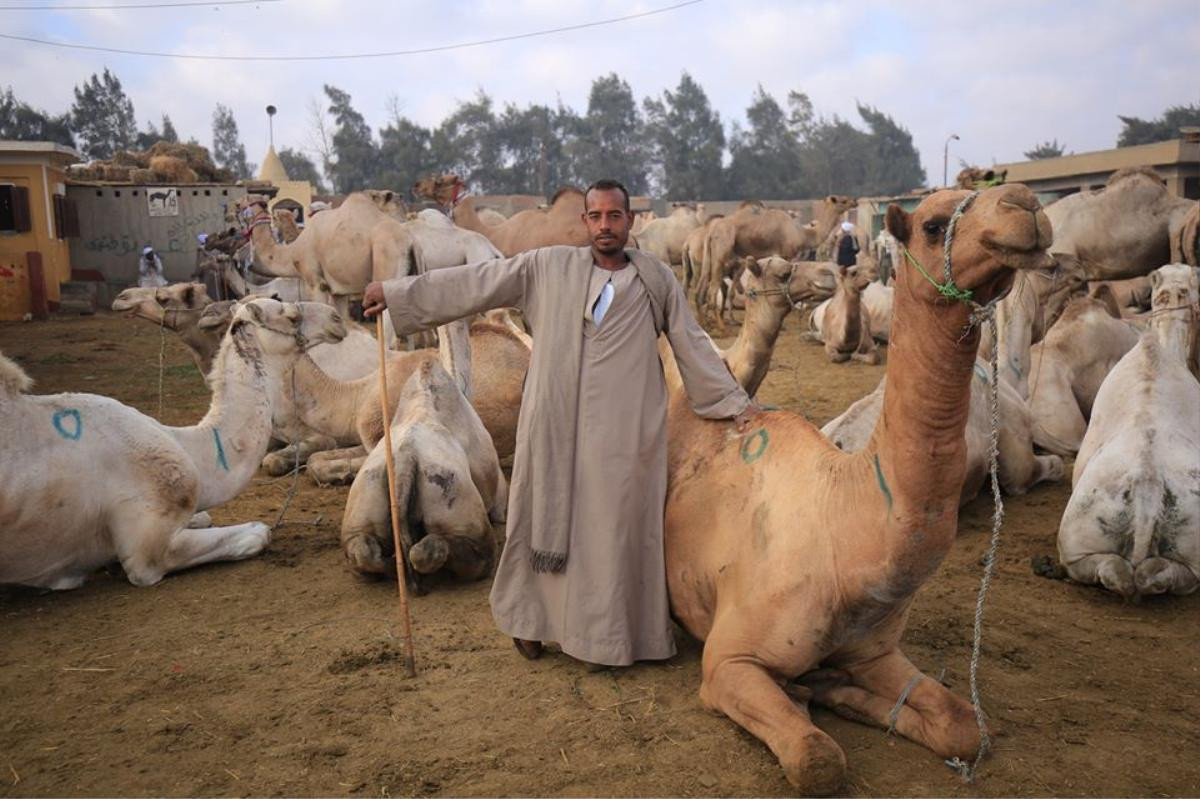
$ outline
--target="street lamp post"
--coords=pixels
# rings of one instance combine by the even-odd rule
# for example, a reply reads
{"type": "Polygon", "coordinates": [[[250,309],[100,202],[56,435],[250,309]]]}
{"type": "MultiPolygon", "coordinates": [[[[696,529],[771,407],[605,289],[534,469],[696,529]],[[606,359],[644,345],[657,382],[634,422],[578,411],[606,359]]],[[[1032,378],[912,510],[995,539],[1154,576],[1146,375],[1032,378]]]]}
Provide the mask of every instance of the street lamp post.
{"type": "Polygon", "coordinates": [[[943,187],[947,186],[948,176],[948,147],[951,140],[958,140],[961,138],[956,134],[951,134],[947,138],[944,145],[943,160],[943,187]]]}
{"type": "Polygon", "coordinates": [[[268,105],[266,108],[266,112],[268,116],[269,124],[269,139],[271,147],[273,147],[273,117],[276,113],[277,109],[274,105],[268,105]]]}

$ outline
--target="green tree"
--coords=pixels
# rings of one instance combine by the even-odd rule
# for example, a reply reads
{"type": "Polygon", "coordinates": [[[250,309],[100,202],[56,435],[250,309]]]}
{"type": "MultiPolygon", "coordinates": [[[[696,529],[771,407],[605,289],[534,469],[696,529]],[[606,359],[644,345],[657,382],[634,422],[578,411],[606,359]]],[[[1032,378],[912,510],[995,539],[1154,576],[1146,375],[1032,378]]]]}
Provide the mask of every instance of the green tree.
{"type": "Polygon", "coordinates": [[[1117,147],[1124,147],[1180,138],[1180,128],[1187,126],[1200,126],[1200,104],[1170,106],[1160,118],[1145,120],[1136,117],[1117,115],[1124,125],[1118,138],[1117,147]]]}
{"type": "Polygon", "coordinates": [[[1064,154],[1065,144],[1058,144],[1056,137],[1054,140],[1041,143],[1029,151],[1024,151],[1024,156],[1029,160],[1036,160],[1059,157],[1064,154]]]}
{"type": "Polygon", "coordinates": [[[510,103],[496,121],[497,137],[503,157],[504,167],[501,183],[504,192],[533,194],[550,197],[560,188],[574,182],[570,160],[566,153],[567,146],[579,125],[579,117],[560,102],[556,109],[541,105],[532,105],[523,110],[510,103]]]}
{"type": "Polygon", "coordinates": [[[379,162],[379,152],[370,129],[361,113],[352,107],[350,94],[326,84],[324,90],[330,103],[328,111],[332,116],[336,126],[330,139],[332,159],[326,170],[335,192],[343,194],[375,186],[379,162]]]}
{"type": "Polygon", "coordinates": [[[433,133],[431,144],[432,159],[439,169],[453,172],[480,193],[496,193],[504,188],[505,180],[502,145],[500,141],[491,98],[481,89],[473,100],[460,102],[458,106],[438,127],[433,133]]]}
{"type": "Polygon", "coordinates": [[[138,133],[135,142],[136,148],[140,150],[146,150],[161,139],[161,134],[158,129],[152,121],[148,121],[146,130],[138,133]]]}
{"type": "Polygon", "coordinates": [[[75,147],[75,140],[71,130],[69,116],[65,114],[57,117],[51,116],[17,99],[10,87],[0,94],[0,139],[28,141],[49,141],[75,147]]]}
{"type": "Polygon", "coordinates": [[[214,111],[212,123],[213,146],[212,153],[214,163],[218,166],[230,170],[238,179],[248,179],[253,176],[254,166],[247,161],[245,147],[240,141],[237,123],[230,108],[218,103],[214,111]]]}
{"type": "Polygon", "coordinates": [[[660,99],[648,98],[643,102],[647,120],[647,139],[652,151],[651,170],[660,194],[671,200],[695,200],[725,197],[722,163],[725,136],[719,114],[712,109],[704,90],[685,71],[675,91],[665,90],[660,99]]]}
{"type": "Polygon", "coordinates": [[[918,152],[914,147],[911,133],[897,123],[888,115],[868,105],[856,103],[857,111],[870,130],[865,141],[863,182],[854,193],[859,194],[884,195],[900,194],[922,186],[927,179],[918,152]]]}
{"type": "Polygon", "coordinates": [[[730,138],[730,150],[731,160],[727,178],[728,191],[734,196],[745,198],[780,198],[802,196],[799,143],[781,106],[759,85],[746,112],[748,128],[744,130],[735,121],[730,138]]]}
{"type": "Polygon", "coordinates": [[[83,154],[90,159],[107,159],[119,150],[129,149],[136,142],[137,132],[133,104],[125,94],[118,78],[105,68],[101,77],[93,73],[90,79],[74,89],[75,100],[70,111],[73,129],[81,143],[83,154]]]}
{"type": "Polygon", "coordinates": [[[284,148],[277,153],[290,180],[307,181],[313,186],[317,193],[324,193],[324,186],[322,178],[314,162],[304,153],[291,148],[284,148]]]}
{"type": "Polygon", "coordinates": [[[160,135],[162,141],[176,143],[180,141],[178,135],[174,126],[168,115],[164,113],[162,116],[162,123],[160,135]]]}
{"type": "Polygon", "coordinates": [[[391,123],[380,130],[379,167],[378,183],[381,188],[390,188],[406,196],[415,182],[435,170],[431,148],[432,134],[430,130],[400,114],[398,108],[393,104],[391,123]]]}
{"type": "Polygon", "coordinates": [[[573,171],[581,187],[601,178],[613,178],[622,182],[631,194],[645,194],[648,188],[647,169],[647,148],[645,142],[644,124],[630,86],[615,73],[593,80],[586,115],[581,119],[569,148],[573,171]]]}

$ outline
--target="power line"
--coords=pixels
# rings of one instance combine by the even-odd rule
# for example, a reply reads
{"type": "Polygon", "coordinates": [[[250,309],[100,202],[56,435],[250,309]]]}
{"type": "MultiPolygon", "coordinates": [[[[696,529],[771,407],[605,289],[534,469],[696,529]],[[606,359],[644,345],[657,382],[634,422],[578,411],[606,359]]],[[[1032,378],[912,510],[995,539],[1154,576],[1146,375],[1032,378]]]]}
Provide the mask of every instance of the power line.
{"type": "Polygon", "coordinates": [[[176,8],[202,6],[213,6],[244,5],[281,2],[283,0],[207,0],[196,0],[189,2],[104,5],[40,5],[18,6],[0,6],[0,11],[53,11],[147,9],[176,8]]]}
{"type": "Polygon", "coordinates": [[[131,50],[99,46],[57,42],[30,37],[0,33],[0,39],[25,42],[63,48],[148,57],[224,61],[246,61],[269,62],[347,60],[391,57],[433,53],[538,37],[619,23],[665,13],[700,3],[705,0],[686,0],[675,4],[652,10],[623,16],[512,35],[446,45],[404,50],[367,53],[295,56],[237,56],[186,54],[131,50]]]}

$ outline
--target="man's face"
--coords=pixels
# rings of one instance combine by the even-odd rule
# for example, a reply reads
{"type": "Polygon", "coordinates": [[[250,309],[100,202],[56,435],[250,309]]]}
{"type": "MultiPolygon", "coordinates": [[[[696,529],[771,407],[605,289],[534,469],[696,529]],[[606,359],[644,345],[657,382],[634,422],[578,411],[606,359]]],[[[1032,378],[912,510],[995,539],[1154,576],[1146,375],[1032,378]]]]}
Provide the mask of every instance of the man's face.
{"type": "Polygon", "coordinates": [[[622,251],[628,240],[631,224],[631,218],[624,208],[624,196],[619,189],[603,190],[594,189],[587,194],[583,219],[587,227],[590,241],[595,250],[605,255],[613,255],[622,251]]]}

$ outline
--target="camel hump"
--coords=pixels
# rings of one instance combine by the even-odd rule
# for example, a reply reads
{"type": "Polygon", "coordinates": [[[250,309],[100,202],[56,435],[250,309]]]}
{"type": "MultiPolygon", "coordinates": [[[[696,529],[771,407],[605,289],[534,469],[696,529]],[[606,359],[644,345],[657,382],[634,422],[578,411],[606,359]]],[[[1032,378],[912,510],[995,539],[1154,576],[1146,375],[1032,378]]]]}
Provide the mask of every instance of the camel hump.
{"type": "Polygon", "coordinates": [[[1165,187],[1166,181],[1160,173],[1150,166],[1123,167],[1112,174],[1106,183],[1106,187],[1111,187],[1124,180],[1140,176],[1146,177],[1165,187]]]}
{"type": "Polygon", "coordinates": [[[1116,298],[1112,290],[1111,286],[1105,283],[1101,283],[1091,288],[1089,292],[1089,296],[1100,304],[1109,315],[1116,319],[1122,319],[1120,309],[1116,298]]]}
{"type": "Polygon", "coordinates": [[[0,399],[8,399],[24,393],[32,387],[33,381],[17,364],[6,356],[0,353],[0,399]]]}
{"type": "Polygon", "coordinates": [[[551,197],[550,205],[556,204],[560,198],[567,197],[574,195],[583,196],[584,192],[581,190],[573,186],[563,186],[551,197]]]}

